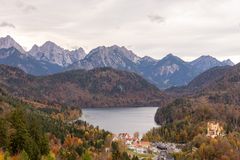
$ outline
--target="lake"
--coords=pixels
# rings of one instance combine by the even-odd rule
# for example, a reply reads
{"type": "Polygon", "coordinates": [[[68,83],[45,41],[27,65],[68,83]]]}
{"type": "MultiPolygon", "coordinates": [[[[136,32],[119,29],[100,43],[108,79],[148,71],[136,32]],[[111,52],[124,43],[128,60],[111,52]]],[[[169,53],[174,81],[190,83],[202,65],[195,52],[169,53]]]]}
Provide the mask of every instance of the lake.
{"type": "Polygon", "coordinates": [[[145,133],[150,129],[157,126],[154,120],[154,116],[156,112],[157,108],[158,107],[141,107],[137,108],[88,108],[82,109],[83,113],[83,115],[80,119],[85,121],[95,126],[100,126],[98,127],[109,131],[116,134],[121,133],[128,133],[132,135],[133,135],[134,132],[139,132],[140,134],[141,135],[145,133]]]}

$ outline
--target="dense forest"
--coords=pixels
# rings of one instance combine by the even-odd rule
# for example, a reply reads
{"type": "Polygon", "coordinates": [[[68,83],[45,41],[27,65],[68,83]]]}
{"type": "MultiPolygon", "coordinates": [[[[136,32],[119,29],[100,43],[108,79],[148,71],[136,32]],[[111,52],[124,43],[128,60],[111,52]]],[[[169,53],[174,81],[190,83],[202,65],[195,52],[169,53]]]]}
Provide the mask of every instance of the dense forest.
{"type": "Polygon", "coordinates": [[[92,126],[82,121],[70,122],[66,120],[64,114],[68,112],[66,107],[63,113],[57,109],[48,109],[44,108],[38,109],[30,104],[9,96],[1,90],[0,91],[0,159],[28,160],[51,160],[55,159],[80,160],[103,160],[107,159],[112,160],[137,160],[138,158],[129,155],[119,147],[118,142],[112,142],[112,135],[111,133],[92,126]]]}
{"type": "Polygon", "coordinates": [[[201,99],[176,99],[176,100],[164,107],[159,108],[155,116],[155,121],[162,126],[158,128],[154,128],[144,135],[143,139],[148,140],[154,142],[160,141],[167,142],[171,142],[180,144],[184,144],[183,151],[173,156],[177,159],[230,159],[235,160],[240,158],[240,108],[235,106],[220,104],[216,105],[207,103],[201,99]],[[214,139],[207,137],[207,123],[212,121],[217,122],[224,127],[224,136],[220,136],[214,139]]]}

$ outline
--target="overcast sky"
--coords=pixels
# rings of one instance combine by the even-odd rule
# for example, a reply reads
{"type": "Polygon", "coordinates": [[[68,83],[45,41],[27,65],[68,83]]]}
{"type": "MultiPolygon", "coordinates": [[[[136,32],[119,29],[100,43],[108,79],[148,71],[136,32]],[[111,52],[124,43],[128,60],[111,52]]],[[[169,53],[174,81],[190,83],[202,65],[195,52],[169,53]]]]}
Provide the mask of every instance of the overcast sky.
{"type": "Polygon", "coordinates": [[[221,60],[231,58],[235,63],[240,62],[240,0],[0,0],[0,37],[10,35],[28,50],[33,44],[42,45],[46,40],[51,40],[65,48],[70,49],[83,47],[87,52],[95,47],[104,45],[108,46],[116,44],[120,46],[125,46],[134,51],[137,55],[142,56],[147,55],[159,59],[169,53],[172,53],[186,60],[191,60],[202,55],[211,55],[216,57],[221,60]]]}

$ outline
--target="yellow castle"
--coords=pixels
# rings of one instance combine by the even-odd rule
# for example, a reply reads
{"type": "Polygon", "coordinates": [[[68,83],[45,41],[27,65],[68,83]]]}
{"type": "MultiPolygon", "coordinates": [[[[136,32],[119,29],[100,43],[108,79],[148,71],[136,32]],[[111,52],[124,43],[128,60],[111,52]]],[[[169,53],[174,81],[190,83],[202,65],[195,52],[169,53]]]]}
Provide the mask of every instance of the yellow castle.
{"type": "Polygon", "coordinates": [[[222,136],[224,131],[223,127],[217,122],[208,122],[207,125],[207,136],[212,137],[210,138],[214,138],[218,136],[222,136]]]}

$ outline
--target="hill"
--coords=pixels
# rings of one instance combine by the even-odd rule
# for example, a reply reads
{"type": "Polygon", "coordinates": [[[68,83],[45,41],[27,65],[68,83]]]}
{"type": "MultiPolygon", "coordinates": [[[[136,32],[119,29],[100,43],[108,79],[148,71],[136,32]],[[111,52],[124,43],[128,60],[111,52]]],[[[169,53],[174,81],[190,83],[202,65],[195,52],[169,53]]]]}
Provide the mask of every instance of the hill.
{"type": "Polygon", "coordinates": [[[88,107],[122,107],[155,106],[162,105],[170,99],[161,92],[157,88],[135,73],[131,73],[124,71],[120,71],[109,68],[100,68],[87,71],[85,70],[77,70],[46,76],[42,76],[38,77],[27,74],[21,70],[16,68],[3,65],[0,65],[0,84],[7,92],[12,94],[12,95],[26,99],[43,102],[49,104],[60,104],[69,106],[88,107]]]}
{"type": "Polygon", "coordinates": [[[204,72],[198,76],[193,80],[186,86],[182,87],[177,87],[166,90],[166,94],[167,93],[173,96],[184,97],[193,97],[197,98],[202,97],[206,98],[209,102],[216,103],[221,103],[235,105],[239,105],[240,103],[240,91],[239,93],[240,87],[240,64],[231,67],[230,66],[216,67],[204,72]]]}

